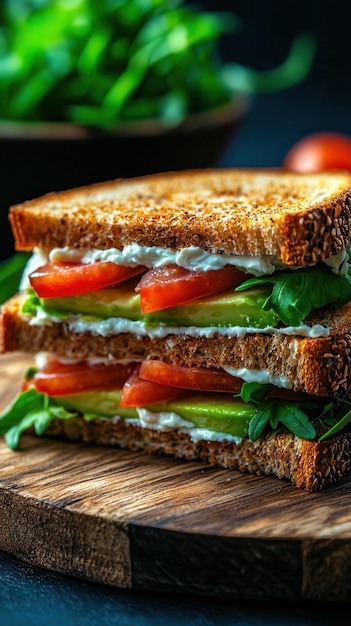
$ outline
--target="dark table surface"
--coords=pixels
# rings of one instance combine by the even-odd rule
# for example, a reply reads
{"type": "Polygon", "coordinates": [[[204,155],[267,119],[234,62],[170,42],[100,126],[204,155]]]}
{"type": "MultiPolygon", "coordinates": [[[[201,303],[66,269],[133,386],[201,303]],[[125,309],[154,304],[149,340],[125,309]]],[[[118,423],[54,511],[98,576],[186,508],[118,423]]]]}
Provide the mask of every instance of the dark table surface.
{"type": "MultiPolygon", "coordinates": [[[[267,604],[161,594],[120,590],[91,583],[40,569],[24,563],[4,553],[0,553],[0,624],[35,626],[67,624],[67,626],[111,626],[116,623],[121,626],[196,625],[207,626],[211,625],[266,626],[270,625],[291,626],[334,625],[344,623],[350,608],[346,605],[336,605],[325,603],[301,604],[271,603],[267,604]]],[[[311,81],[280,94],[261,96],[252,102],[251,109],[216,166],[279,166],[290,146],[301,137],[309,133],[324,130],[331,130],[351,134],[351,119],[348,102],[343,91],[311,81]]]]}

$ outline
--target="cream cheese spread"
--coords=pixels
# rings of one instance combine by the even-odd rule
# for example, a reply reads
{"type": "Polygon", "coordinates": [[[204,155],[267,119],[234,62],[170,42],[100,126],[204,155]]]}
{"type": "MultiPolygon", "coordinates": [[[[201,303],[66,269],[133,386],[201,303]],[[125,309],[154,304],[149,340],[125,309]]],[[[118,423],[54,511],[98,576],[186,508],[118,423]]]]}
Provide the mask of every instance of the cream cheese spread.
{"type": "Polygon", "coordinates": [[[161,413],[152,412],[144,408],[137,408],[138,416],[139,414],[140,424],[143,428],[147,428],[164,432],[168,432],[176,430],[182,433],[188,434],[191,440],[196,443],[202,440],[211,441],[226,441],[233,442],[237,444],[241,442],[241,438],[228,434],[207,429],[195,427],[192,422],[185,420],[175,413],[173,412],[159,412],[161,413]]]}
{"type": "Polygon", "coordinates": [[[268,370],[262,369],[250,369],[244,368],[222,367],[226,372],[232,376],[240,378],[246,382],[254,382],[262,384],[271,384],[277,387],[281,388],[290,389],[293,387],[293,383],[288,379],[282,376],[271,376],[268,370]]]}
{"type": "MultiPolygon", "coordinates": [[[[66,248],[61,249],[55,248],[49,254],[49,260],[57,262],[80,262],[85,264],[100,261],[109,261],[121,265],[132,267],[139,265],[151,268],[175,264],[186,269],[196,271],[205,271],[220,269],[227,265],[233,265],[255,276],[271,274],[277,269],[287,268],[292,270],[298,268],[284,265],[275,255],[253,256],[243,255],[211,254],[196,246],[191,246],[175,251],[156,246],[146,247],[133,243],[120,250],[113,248],[102,250],[78,250],[66,248]]],[[[342,250],[324,261],[336,273],[346,274],[348,267],[348,255],[346,250],[342,250]]]]}
{"type": "Polygon", "coordinates": [[[61,249],[55,248],[49,254],[49,260],[57,262],[72,262],[89,263],[99,261],[109,261],[121,265],[132,267],[142,265],[148,268],[161,267],[174,264],[186,269],[196,271],[206,271],[220,269],[227,265],[234,265],[253,275],[258,276],[266,274],[271,274],[278,268],[284,267],[277,257],[268,255],[261,257],[242,255],[212,254],[194,245],[177,251],[155,246],[146,247],[133,243],[120,250],[113,248],[102,250],[77,250],[65,248],[61,249]]]}

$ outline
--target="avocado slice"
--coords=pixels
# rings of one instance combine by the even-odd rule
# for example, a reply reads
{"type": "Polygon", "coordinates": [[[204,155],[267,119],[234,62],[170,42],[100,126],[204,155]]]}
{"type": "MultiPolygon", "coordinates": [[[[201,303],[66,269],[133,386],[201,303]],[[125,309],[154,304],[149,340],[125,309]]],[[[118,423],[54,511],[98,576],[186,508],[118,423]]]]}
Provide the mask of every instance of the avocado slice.
{"type": "MultiPolygon", "coordinates": [[[[249,423],[256,411],[254,404],[246,403],[229,395],[218,393],[196,393],[174,400],[153,405],[146,407],[149,411],[157,413],[164,412],[174,412],[185,420],[193,423],[196,428],[202,428],[242,438],[247,435],[249,423]]],[[[121,394],[120,390],[113,391],[89,392],[80,393],[55,399],[67,408],[74,409],[83,412],[88,420],[98,416],[103,417],[112,417],[117,415],[127,419],[138,419],[138,414],[135,408],[120,409],[119,405],[121,394]]]]}
{"type": "Polygon", "coordinates": [[[141,321],[153,326],[161,324],[174,327],[185,326],[208,327],[229,327],[233,326],[263,328],[267,326],[276,326],[279,320],[278,316],[273,310],[263,311],[263,306],[270,293],[270,288],[263,287],[249,289],[244,292],[234,292],[230,289],[224,292],[203,298],[190,303],[170,308],[147,315],[142,315],[140,307],[140,295],[134,291],[133,282],[128,281],[117,288],[108,288],[76,296],[68,296],[59,298],[41,299],[41,307],[50,314],[72,313],[92,316],[101,319],[106,319],[114,317],[128,319],[132,321],[141,321]]]}

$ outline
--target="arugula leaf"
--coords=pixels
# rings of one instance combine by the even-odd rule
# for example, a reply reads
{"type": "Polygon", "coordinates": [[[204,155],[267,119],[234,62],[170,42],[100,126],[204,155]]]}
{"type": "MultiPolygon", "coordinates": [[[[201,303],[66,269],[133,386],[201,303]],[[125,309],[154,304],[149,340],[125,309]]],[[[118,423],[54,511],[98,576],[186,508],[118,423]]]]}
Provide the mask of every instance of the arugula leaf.
{"type": "Polygon", "coordinates": [[[29,389],[27,391],[19,393],[14,400],[4,411],[0,416],[0,435],[5,434],[11,427],[16,425],[22,417],[33,411],[38,410],[44,407],[44,401],[45,395],[33,389],[29,389]]]}
{"type": "Polygon", "coordinates": [[[17,448],[19,444],[21,434],[25,431],[32,427],[35,421],[35,412],[30,413],[21,419],[20,423],[13,426],[5,433],[5,441],[8,447],[13,450],[17,448]]]}
{"type": "Polygon", "coordinates": [[[291,432],[297,436],[306,439],[313,439],[316,435],[315,429],[305,410],[312,410],[316,408],[317,404],[310,401],[289,402],[284,400],[272,398],[266,399],[271,385],[252,382],[250,383],[244,382],[240,392],[236,397],[240,397],[245,403],[252,402],[257,405],[256,413],[249,423],[248,436],[252,441],[256,441],[261,435],[268,424],[270,425],[273,430],[277,429],[279,424],[283,424],[291,432]],[[299,407],[303,407],[304,411],[299,407]]]}
{"type": "Polygon", "coordinates": [[[19,443],[21,435],[23,432],[33,427],[36,434],[39,435],[43,434],[50,422],[56,418],[61,419],[70,419],[78,415],[77,411],[67,409],[57,404],[57,402],[43,393],[39,393],[34,389],[30,389],[26,391],[19,393],[11,404],[5,410],[0,417],[0,434],[5,436],[6,444],[12,449],[16,449],[19,443]]]}
{"type": "Polygon", "coordinates": [[[255,441],[260,437],[268,423],[269,423],[272,415],[272,408],[270,403],[264,402],[259,406],[254,416],[250,421],[248,431],[248,436],[250,440],[255,441]]]}
{"type": "Polygon", "coordinates": [[[276,416],[277,422],[281,423],[289,429],[292,433],[301,438],[309,440],[316,438],[316,431],[311,421],[304,411],[299,408],[295,403],[288,403],[284,402],[284,404],[278,408],[276,416]]]}
{"type": "Polygon", "coordinates": [[[30,255],[26,253],[17,253],[10,258],[0,263],[0,304],[1,304],[14,295],[18,290],[18,288],[23,272],[25,266],[30,255]]]}
{"type": "Polygon", "coordinates": [[[190,114],[209,110],[227,103],[238,93],[253,93],[283,89],[302,81],[310,70],[315,52],[314,36],[302,33],[296,36],[284,61],[274,69],[261,72],[234,63],[223,64],[220,53],[220,41],[223,34],[237,31],[241,20],[232,12],[215,13],[198,9],[181,0],[77,0],[73,2],[58,0],[4,0],[0,5],[1,29],[0,80],[1,91],[0,119],[70,121],[102,127],[112,127],[129,120],[158,119],[166,126],[175,126],[190,114]]]}
{"type": "Polygon", "coordinates": [[[330,420],[328,425],[331,425],[331,428],[324,433],[319,439],[320,442],[336,434],[345,428],[349,424],[351,423],[351,404],[345,400],[341,400],[335,411],[335,415],[330,420]],[[335,423],[330,424],[331,420],[335,423]]]}
{"type": "Polygon", "coordinates": [[[311,421],[305,412],[298,407],[302,403],[292,402],[287,402],[283,400],[274,399],[270,399],[262,402],[258,407],[255,415],[252,419],[249,424],[248,436],[252,441],[256,441],[261,435],[268,423],[273,430],[277,429],[279,424],[283,424],[291,432],[298,437],[310,440],[315,438],[316,432],[314,427],[311,421]]]}
{"type": "Polygon", "coordinates": [[[271,386],[270,384],[264,384],[253,382],[244,382],[239,393],[234,397],[240,397],[246,403],[252,402],[258,404],[262,402],[266,396],[271,386]]]}
{"type": "Polygon", "coordinates": [[[333,273],[330,267],[322,263],[312,267],[296,270],[278,271],[270,276],[254,277],[247,280],[237,287],[234,291],[243,291],[257,285],[269,283],[273,285],[272,291],[263,306],[264,310],[274,310],[286,326],[299,326],[311,311],[322,307],[328,304],[333,304],[338,307],[351,300],[351,276],[333,273]]]}

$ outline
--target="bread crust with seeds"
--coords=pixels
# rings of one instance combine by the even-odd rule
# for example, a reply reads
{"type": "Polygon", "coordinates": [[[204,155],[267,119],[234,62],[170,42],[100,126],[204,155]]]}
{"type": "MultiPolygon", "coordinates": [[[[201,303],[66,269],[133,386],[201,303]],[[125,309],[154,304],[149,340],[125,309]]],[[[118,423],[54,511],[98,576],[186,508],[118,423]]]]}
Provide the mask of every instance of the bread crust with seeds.
{"type": "Polygon", "coordinates": [[[239,444],[226,441],[216,442],[202,440],[196,443],[192,442],[188,434],[175,431],[162,432],[141,427],[122,419],[97,419],[87,422],[81,416],[70,420],[57,420],[51,424],[46,433],[53,436],[127,449],[133,451],[142,450],[152,454],[167,454],[181,459],[202,461],[214,466],[260,475],[273,475],[281,479],[288,479],[296,486],[310,492],[319,491],[338,480],[349,471],[351,463],[351,432],[349,431],[323,442],[303,440],[286,431],[274,431],[254,442],[244,438],[239,444]]]}
{"type": "Polygon", "coordinates": [[[195,245],[210,253],[258,256],[274,255],[287,265],[304,266],[323,260],[350,246],[351,238],[351,174],[333,172],[301,174],[276,170],[261,170],[220,169],[153,175],[135,179],[115,181],[60,193],[55,193],[12,207],[10,217],[18,250],[29,250],[38,245],[48,249],[67,246],[73,248],[119,248],[133,242],[146,246],[159,246],[173,250],[195,245]]]}

